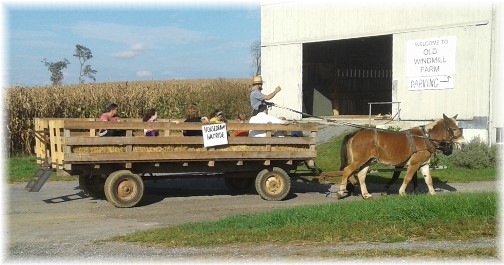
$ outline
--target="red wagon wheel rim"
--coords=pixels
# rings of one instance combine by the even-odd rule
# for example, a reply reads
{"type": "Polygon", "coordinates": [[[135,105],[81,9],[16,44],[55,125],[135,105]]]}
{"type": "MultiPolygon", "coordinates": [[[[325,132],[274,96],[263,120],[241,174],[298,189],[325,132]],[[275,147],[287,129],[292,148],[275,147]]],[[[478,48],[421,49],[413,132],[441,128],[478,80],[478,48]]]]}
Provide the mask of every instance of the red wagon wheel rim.
{"type": "Polygon", "coordinates": [[[124,198],[129,198],[135,196],[136,192],[136,185],[134,181],[130,179],[125,179],[118,184],[117,189],[117,193],[119,197],[124,198]]]}

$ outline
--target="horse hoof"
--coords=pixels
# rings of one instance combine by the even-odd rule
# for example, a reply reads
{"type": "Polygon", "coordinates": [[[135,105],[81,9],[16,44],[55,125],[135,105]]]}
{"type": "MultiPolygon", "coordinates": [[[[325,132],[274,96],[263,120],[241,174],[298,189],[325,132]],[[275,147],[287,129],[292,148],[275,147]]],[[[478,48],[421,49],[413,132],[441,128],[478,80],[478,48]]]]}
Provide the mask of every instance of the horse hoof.
{"type": "Polygon", "coordinates": [[[372,199],[372,195],[368,194],[369,195],[363,195],[363,197],[365,200],[369,200],[372,199]]]}
{"type": "Polygon", "coordinates": [[[344,195],[343,195],[338,192],[336,194],[337,199],[340,200],[338,199],[343,199],[344,195]]]}

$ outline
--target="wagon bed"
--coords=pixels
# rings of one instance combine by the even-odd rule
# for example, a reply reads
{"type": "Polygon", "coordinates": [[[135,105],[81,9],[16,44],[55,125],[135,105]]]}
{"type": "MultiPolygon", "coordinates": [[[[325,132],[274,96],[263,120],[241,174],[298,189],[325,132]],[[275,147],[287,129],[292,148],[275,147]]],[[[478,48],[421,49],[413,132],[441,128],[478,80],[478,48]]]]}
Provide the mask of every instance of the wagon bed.
{"type": "Polygon", "coordinates": [[[268,200],[282,200],[290,191],[290,182],[289,173],[303,163],[313,168],[316,155],[316,141],[317,125],[309,123],[284,125],[239,123],[230,121],[226,124],[228,133],[228,144],[205,148],[203,136],[182,136],[182,130],[201,130],[203,123],[182,123],[176,124],[169,120],[161,120],[156,123],[147,123],[137,119],[131,119],[119,122],[107,122],[90,119],[58,119],[36,118],[35,123],[35,153],[41,168],[27,186],[28,191],[38,191],[53,170],[62,170],[72,175],[79,175],[80,188],[89,196],[98,196],[103,193],[111,203],[118,207],[130,207],[136,205],[143,195],[143,181],[151,178],[164,177],[178,178],[190,176],[195,176],[194,172],[199,172],[199,176],[216,176],[225,178],[226,185],[235,190],[245,190],[254,183],[260,196],[268,200]],[[233,130],[265,130],[268,136],[263,138],[232,136],[233,130]],[[118,137],[100,137],[96,134],[100,128],[115,129],[122,129],[126,131],[126,136],[118,137]],[[272,137],[275,131],[285,131],[288,135],[295,130],[304,132],[303,137],[272,137]],[[159,137],[145,137],[142,132],[146,128],[160,130],[159,137]],[[131,194],[125,190],[135,188],[137,193],[133,198],[128,198],[131,194]]]}

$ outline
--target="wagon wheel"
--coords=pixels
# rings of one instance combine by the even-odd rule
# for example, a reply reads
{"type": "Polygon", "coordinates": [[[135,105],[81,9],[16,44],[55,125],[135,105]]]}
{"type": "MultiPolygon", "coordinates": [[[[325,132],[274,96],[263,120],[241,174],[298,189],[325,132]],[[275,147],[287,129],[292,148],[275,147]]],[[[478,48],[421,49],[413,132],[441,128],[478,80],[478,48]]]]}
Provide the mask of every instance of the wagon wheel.
{"type": "Polygon", "coordinates": [[[123,208],[127,208],[132,207],[139,203],[143,196],[144,188],[144,184],[142,179],[138,174],[134,174],[127,170],[120,170],[110,174],[105,183],[105,195],[107,199],[110,203],[116,207],[123,208]]]}
{"type": "Polygon", "coordinates": [[[279,201],[285,198],[289,194],[291,186],[290,178],[286,172],[282,169],[275,166],[272,170],[265,169],[260,172],[257,176],[255,182],[256,189],[259,195],[264,199],[270,201],[279,201]]]}
{"type": "Polygon", "coordinates": [[[97,198],[101,198],[105,197],[104,190],[105,179],[100,176],[96,175],[89,175],[85,174],[83,175],[79,175],[79,187],[83,192],[86,195],[90,197],[97,198]]]}
{"type": "Polygon", "coordinates": [[[254,183],[254,178],[257,174],[257,172],[238,172],[234,174],[239,174],[242,176],[238,177],[231,177],[231,173],[226,173],[224,178],[224,182],[227,188],[234,192],[241,193],[246,193],[250,191],[254,183]]]}

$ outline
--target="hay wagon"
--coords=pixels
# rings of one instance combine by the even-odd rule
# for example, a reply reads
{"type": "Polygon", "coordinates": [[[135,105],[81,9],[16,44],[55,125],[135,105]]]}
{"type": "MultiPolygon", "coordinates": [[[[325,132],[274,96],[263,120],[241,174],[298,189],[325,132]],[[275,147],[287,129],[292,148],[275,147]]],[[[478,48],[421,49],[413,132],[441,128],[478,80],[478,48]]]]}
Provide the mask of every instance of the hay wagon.
{"type": "Polygon", "coordinates": [[[183,136],[181,132],[185,130],[202,130],[202,123],[174,123],[168,120],[162,120],[156,123],[148,123],[134,119],[117,122],[105,122],[92,119],[51,119],[35,118],[35,152],[40,168],[25,188],[29,191],[39,191],[52,172],[60,170],[79,177],[79,186],[86,195],[93,197],[104,197],[116,207],[133,207],[141,201],[144,193],[144,181],[162,178],[215,177],[223,178],[226,186],[235,191],[247,191],[255,185],[256,191],[263,199],[275,201],[282,200],[290,193],[291,185],[290,177],[296,174],[296,170],[300,164],[306,164],[308,168],[316,170],[314,166],[317,126],[311,123],[282,125],[228,122],[225,129],[228,133],[227,144],[215,146],[206,146],[206,136],[183,136]],[[262,138],[232,136],[233,130],[266,130],[267,137],[262,138]],[[100,128],[125,130],[125,136],[115,137],[97,137],[100,128]],[[289,132],[298,131],[304,132],[303,137],[273,137],[275,131],[285,131],[289,136],[289,132]],[[143,130],[147,128],[159,130],[160,135],[156,137],[144,137],[143,130]]]}

